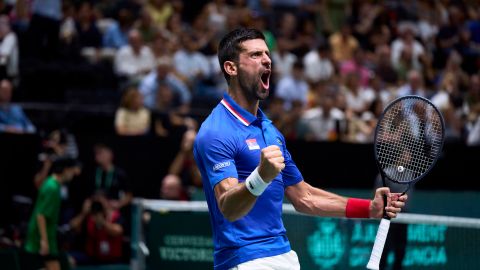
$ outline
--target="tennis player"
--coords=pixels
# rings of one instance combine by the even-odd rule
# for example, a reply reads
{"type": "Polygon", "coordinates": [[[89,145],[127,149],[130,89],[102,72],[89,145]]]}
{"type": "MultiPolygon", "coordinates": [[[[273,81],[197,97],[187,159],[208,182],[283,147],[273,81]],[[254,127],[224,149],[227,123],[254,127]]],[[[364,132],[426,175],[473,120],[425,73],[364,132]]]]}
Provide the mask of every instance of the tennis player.
{"type": "Polygon", "coordinates": [[[381,218],[384,210],[383,195],[388,196],[386,212],[389,217],[395,217],[404,205],[407,196],[388,192],[388,188],[377,189],[373,200],[347,198],[313,187],[304,181],[302,176],[287,149],[284,138],[259,107],[259,101],[267,98],[269,94],[269,81],[272,71],[270,54],[263,35],[260,31],[253,29],[237,29],[227,34],[220,42],[218,52],[219,61],[229,87],[223,99],[202,124],[194,145],[194,155],[202,175],[204,188],[209,209],[214,241],[214,270],[238,269],[243,270],[291,270],[300,269],[299,261],[295,252],[291,249],[281,217],[283,200],[285,194],[297,211],[318,216],[361,218],[381,218]]]}

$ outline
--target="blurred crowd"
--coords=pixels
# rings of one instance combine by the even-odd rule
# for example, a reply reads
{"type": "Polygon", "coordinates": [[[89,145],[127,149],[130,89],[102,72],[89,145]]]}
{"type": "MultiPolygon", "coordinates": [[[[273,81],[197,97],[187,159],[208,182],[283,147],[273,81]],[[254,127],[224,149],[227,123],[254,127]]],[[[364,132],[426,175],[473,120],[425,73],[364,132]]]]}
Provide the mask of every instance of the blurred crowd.
{"type": "MultiPolygon", "coordinates": [[[[15,86],[21,79],[18,66],[22,59],[37,60],[45,62],[60,60],[70,63],[87,62],[91,64],[109,62],[118,82],[118,95],[121,100],[115,119],[115,130],[122,135],[137,135],[152,134],[167,136],[170,127],[185,126],[192,130],[198,125],[188,117],[191,110],[206,104],[214,104],[221,98],[226,86],[216,55],[216,47],[223,34],[237,27],[254,27],[262,30],[272,54],[274,72],[271,98],[262,105],[288,139],[296,139],[362,143],[371,142],[376,119],[388,102],[401,95],[414,94],[431,99],[443,112],[447,125],[447,139],[475,145],[480,141],[479,100],[480,7],[476,1],[430,0],[384,1],[261,0],[221,0],[188,2],[180,0],[121,0],[115,1],[83,0],[19,0],[2,2],[0,22],[0,76],[9,79],[15,86]]],[[[1,130],[12,131],[15,125],[9,117],[23,119],[17,109],[5,109],[0,112],[1,130]]],[[[32,127],[27,125],[24,131],[33,132],[32,127]]],[[[7,103],[9,98],[2,97],[0,102],[7,103]]]]}
{"type": "MultiPolygon", "coordinates": [[[[221,98],[227,87],[216,54],[217,44],[224,34],[238,27],[259,28],[264,34],[271,53],[274,72],[270,86],[271,96],[260,105],[288,140],[339,141],[353,143],[372,143],[377,120],[385,106],[395,98],[412,94],[428,98],[442,111],[445,120],[447,141],[480,146],[480,2],[465,0],[387,0],[383,1],[363,0],[219,0],[203,1],[169,0],[10,0],[0,2],[0,133],[33,133],[47,130],[32,121],[18,104],[11,102],[16,88],[22,85],[22,68],[60,63],[56,71],[64,71],[80,65],[90,67],[106,64],[115,75],[116,96],[113,126],[119,136],[182,136],[181,145],[161,184],[158,198],[186,200],[190,198],[189,187],[201,187],[201,180],[192,158],[191,149],[200,121],[221,98]],[[192,114],[202,108],[205,115],[192,114]]],[[[81,211],[63,210],[63,221],[69,230],[106,238],[95,244],[82,236],[82,253],[72,253],[78,261],[109,261],[120,258],[118,251],[124,240],[125,208],[133,199],[126,174],[113,164],[113,151],[107,145],[99,144],[94,147],[96,168],[90,197],[86,197],[81,211]],[[105,242],[116,246],[105,256],[105,242]],[[94,228],[104,228],[103,233],[93,232],[94,228]]],[[[59,156],[77,159],[78,153],[73,134],[61,129],[47,132],[45,150],[39,157],[39,169],[32,181],[38,189],[50,175],[59,156]]],[[[77,164],[75,175],[82,174],[81,165],[77,164]]]]}

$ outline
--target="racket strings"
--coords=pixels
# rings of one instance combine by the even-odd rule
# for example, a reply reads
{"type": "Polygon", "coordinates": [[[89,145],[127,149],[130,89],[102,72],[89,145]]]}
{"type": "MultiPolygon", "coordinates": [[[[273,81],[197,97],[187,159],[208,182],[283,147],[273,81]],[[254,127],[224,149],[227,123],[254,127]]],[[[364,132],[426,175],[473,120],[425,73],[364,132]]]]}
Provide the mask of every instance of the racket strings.
{"type": "Polygon", "coordinates": [[[430,169],[441,149],[443,137],[443,128],[442,121],[440,116],[432,105],[418,98],[413,97],[411,98],[403,99],[391,106],[384,114],[378,125],[379,125],[376,136],[377,146],[377,157],[382,168],[389,178],[398,182],[410,182],[420,177],[430,169]]]}

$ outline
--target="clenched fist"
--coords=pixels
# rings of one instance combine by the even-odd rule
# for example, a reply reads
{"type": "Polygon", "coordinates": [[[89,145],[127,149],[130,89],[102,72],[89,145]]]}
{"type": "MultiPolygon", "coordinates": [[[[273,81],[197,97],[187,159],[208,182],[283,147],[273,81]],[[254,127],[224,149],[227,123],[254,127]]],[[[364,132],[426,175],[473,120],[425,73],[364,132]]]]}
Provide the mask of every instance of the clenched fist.
{"type": "Polygon", "coordinates": [[[277,145],[272,145],[265,148],[261,150],[261,158],[259,166],[258,171],[261,177],[264,181],[268,183],[272,181],[285,167],[284,158],[282,153],[277,145]]]}

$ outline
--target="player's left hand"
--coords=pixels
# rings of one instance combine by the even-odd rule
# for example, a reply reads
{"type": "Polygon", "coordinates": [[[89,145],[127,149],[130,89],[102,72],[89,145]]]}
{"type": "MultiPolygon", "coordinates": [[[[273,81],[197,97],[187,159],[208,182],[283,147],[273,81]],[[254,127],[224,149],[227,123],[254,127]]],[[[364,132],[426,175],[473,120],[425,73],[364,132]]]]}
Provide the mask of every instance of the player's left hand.
{"type": "Polygon", "coordinates": [[[408,197],[406,194],[402,195],[399,193],[391,193],[388,187],[384,187],[376,189],[375,196],[370,206],[370,218],[383,218],[384,209],[388,217],[395,218],[397,215],[405,205],[406,200],[407,201],[408,197]],[[384,198],[383,200],[384,194],[387,198],[387,207],[384,206],[384,198]]]}

